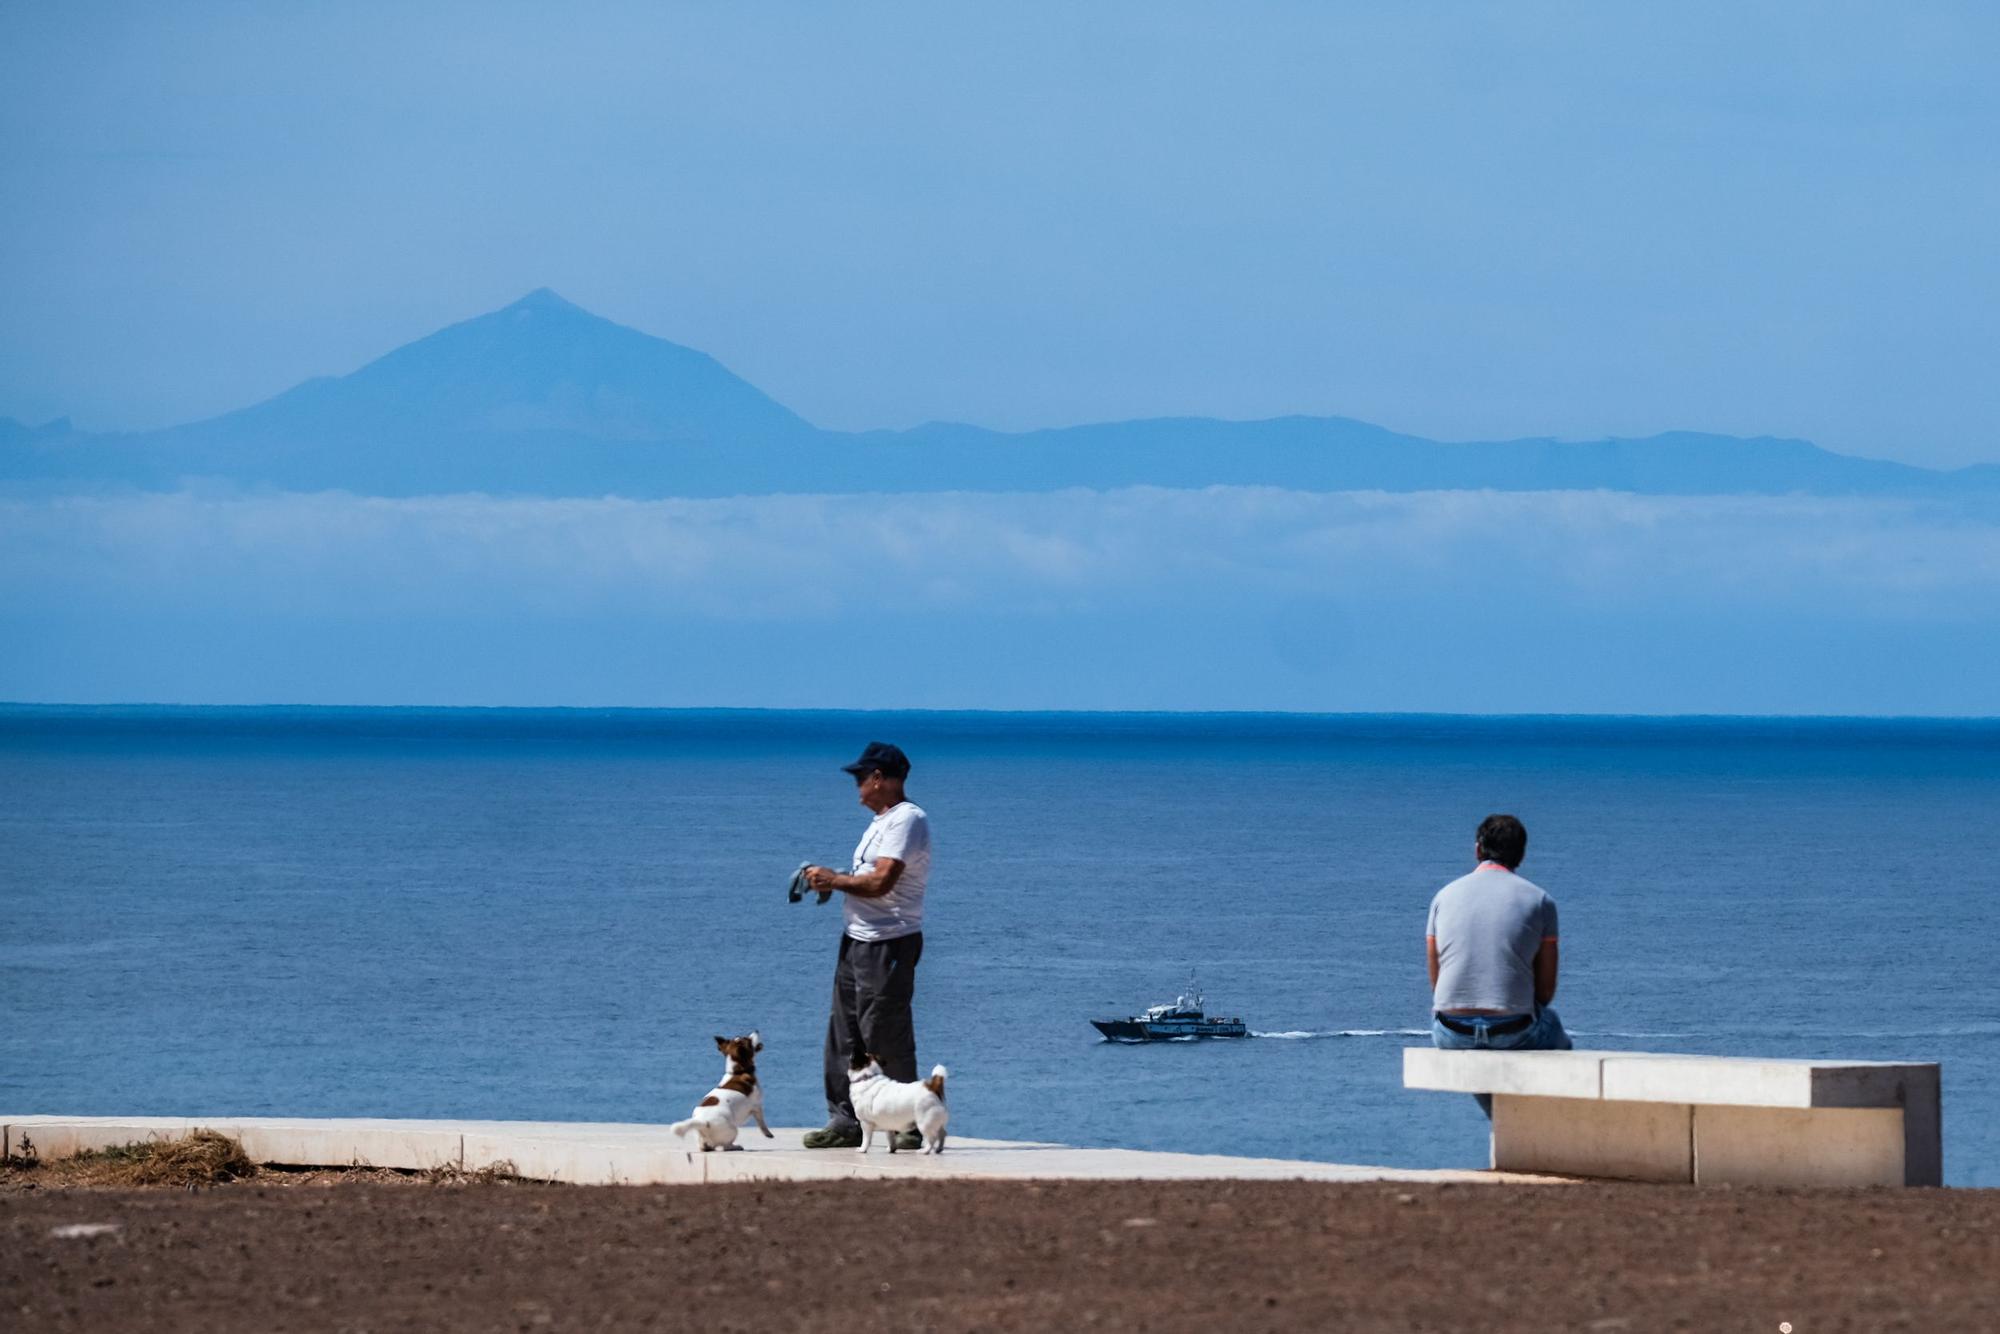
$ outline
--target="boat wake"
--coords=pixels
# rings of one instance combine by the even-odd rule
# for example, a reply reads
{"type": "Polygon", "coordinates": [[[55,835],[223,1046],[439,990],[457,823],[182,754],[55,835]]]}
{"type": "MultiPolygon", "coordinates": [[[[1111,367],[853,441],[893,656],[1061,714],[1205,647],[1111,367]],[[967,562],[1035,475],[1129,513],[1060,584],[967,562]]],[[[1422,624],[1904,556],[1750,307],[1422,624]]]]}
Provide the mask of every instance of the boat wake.
{"type": "Polygon", "coordinates": [[[1407,1029],[1298,1030],[1275,1032],[1265,1032],[1251,1031],[1250,1036],[1254,1038],[1294,1040],[1341,1038],[1399,1037],[1428,1036],[1430,1029],[1407,1029]]]}

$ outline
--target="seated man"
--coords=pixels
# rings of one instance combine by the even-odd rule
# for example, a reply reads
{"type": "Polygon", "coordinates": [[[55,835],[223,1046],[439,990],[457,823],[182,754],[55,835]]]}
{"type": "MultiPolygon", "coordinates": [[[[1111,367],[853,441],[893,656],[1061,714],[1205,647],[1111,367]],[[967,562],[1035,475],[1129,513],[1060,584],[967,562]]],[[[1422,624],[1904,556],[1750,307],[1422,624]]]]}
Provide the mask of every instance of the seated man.
{"type": "MultiPolygon", "coordinates": [[[[1476,870],[1442,887],[1430,905],[1427,933],[1428,970],[1433,990],[1433,1044],[1443,1049],[1569,1050],[1572,1044],[1556,1012],[1548,1006],[1556,992],[1558,965],[1557,905],[1544,891],[1517,873],[1528,842],[1524,826],[1512,815],[1491,815],[1478,828],[1475,845],[1476,870]]],[[[1490,1098],[1480,1094],[1481,1108],[1490,1114],[1490,1098]]]]}

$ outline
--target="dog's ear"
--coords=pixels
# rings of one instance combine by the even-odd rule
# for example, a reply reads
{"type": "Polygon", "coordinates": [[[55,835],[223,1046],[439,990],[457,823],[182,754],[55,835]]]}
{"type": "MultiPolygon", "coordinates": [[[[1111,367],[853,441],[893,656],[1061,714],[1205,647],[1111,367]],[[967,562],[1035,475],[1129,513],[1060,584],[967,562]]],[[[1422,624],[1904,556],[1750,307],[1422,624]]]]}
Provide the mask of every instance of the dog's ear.
{"type": "Polygon", "coordinates": [[[718,1035],[713,1038],[714,1042],[718,1049],[727,1052],[730,1040],[731,1039],[718,1035]]]}
{"type": "Polygon", "coordinates": [[[752,1030],[748,1037],[751,1047],[753,1051],[761,1051],[764,1046],[758,1031],[752,1030]]]}

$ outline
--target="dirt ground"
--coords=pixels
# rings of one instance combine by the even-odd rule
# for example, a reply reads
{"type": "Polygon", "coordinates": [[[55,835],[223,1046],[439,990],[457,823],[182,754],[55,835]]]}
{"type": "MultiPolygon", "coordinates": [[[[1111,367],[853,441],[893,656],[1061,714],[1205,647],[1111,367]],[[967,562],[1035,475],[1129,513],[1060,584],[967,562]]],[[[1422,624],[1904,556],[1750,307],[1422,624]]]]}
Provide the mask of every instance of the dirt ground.
{"type": "Polygon", "coordinates": [[[197,1192],[19,1185],[0,1196],[0,1328],[35,1330],[436,1330],[699,1329],[704,1331],[893,1330],[1736,1330],[1800,1334],[1847,1330],[2000,1329],[2000,1191],[1770,1190],[1629,1186],[1335,1185],[1305,1183],[819,1183],[641,1188],[579,1188],[512,1183],[451,1185],[263,1175],[197,1192]],[[93,1237],[60,1234],[77,1224],[112,1225],[93,1237]]]}

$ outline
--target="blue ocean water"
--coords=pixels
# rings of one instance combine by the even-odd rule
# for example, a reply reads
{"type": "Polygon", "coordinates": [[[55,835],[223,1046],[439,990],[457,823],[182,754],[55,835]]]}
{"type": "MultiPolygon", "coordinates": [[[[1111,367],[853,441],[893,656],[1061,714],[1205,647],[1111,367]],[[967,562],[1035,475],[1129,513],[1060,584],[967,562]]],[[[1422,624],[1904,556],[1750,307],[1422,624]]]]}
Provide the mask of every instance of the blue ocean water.
{"type": "Polygon", "coordinates": [[[11,706],[0,722],[0,1113],[241,1113],[667,1121],[684,1113],[717,1072],[710,1035],[761,1027],[772,1119],[820,1123],[819,1060],[838,909],[785,902],[784,882],[799,860],[845,861],[866,819],[840,766],[872,738],[900,742],[916,761],[910,791],[933,815],[936,851],[918,1006],[920,1060],[951,1065],[954,1130],[971,1135],[1416,1166],[1482,1165],[1484,1124],[1468,1099],[1402,1090],[1399,1049],[1424,1039],[1423,916],[1432,891],[1470,865],[1472,829],[1491,810],[1518,813],[1532,832],[1525,872],[1557,897],[1564,917],[1561,1010],[1582,1046],[1943,1061],[1947,1181],[2000,1186],[2000,1009],[1992,973],[2000,911],[1991,826],[2000,806],[2000,723],[1919,721],[363,709],[64,709],[11,706]],[[1171,997],[1192,965],[1217,1009],[1244,1015],[1260,1037],[1238,1042],[1109,1045],[1085,1021],[1171,997]]]}

